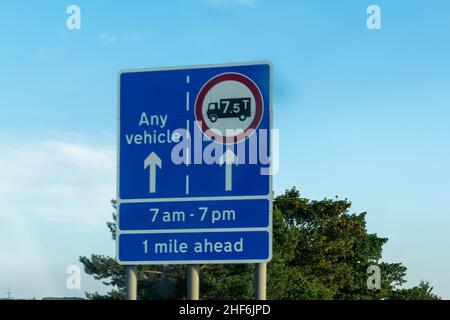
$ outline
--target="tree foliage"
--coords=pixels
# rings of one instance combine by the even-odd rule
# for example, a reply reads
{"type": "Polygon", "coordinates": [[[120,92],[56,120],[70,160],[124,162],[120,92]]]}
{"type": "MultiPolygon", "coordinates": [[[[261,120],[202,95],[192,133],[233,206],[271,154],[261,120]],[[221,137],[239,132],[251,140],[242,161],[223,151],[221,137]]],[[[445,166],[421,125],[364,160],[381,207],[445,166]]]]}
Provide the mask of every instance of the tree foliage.
{"type": "MultiPolygon", "coordinates": [[[[268,264],[267,287],[268,299],[418,299],[423,300],[440,298],[432,292],[432,287],[426,282],[422,282],[418,286],[407,289],[403,288],[407,269],[400,263],[390,263],[382,262],[382,247],[389,240],[367,232],[365,217],[367,213],[353,214],[349,213],[352,204],[348,200],[330,199],[314,201],[301,197],[298,189],[292,188],[274,199],[273,222],[273,260],[268,264]],[[378,265],[381,270],[381,288],[377,290],[369,290],[366,283],[369,276],[366,271],[369,265],[378,265]]],[[[238,265],[201,265],[201,299],[251,299],[253,294],[253,265],[240,264],[238,265]]],[[[138,267],[138,298],[143,299],[186,299],[186,266],[178,265],[138,267]]],[[[123,299],[125,294],[125,278],[124,267],[117,264],[113,258],[100,255],[93,255],[89,257],[80,257],[80,261],[84,266],[85,272],[113,288],[106,296],[97,293],[87,294],[88,299],[123,299]]],[[[113,238],[115,238],[115,213],[112,222],[107,222],[113,238]]]]}

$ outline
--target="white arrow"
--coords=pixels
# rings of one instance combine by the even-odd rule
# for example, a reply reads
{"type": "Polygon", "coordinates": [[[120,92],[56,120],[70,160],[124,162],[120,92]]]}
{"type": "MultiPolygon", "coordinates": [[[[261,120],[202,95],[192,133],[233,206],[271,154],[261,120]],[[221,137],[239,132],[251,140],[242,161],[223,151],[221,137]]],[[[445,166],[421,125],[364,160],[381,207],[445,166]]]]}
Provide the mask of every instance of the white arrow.
{"type": "Polygon", "coordinates": [[[225,153],[220,157],[220,165],[223,165],[225,162],[225,190],[227,191],[231,191],[232,189],[232,166],[233,164],[237,164],[238,162],[237,156],[229,149],[227,149],[225,153]]]}
{"type": "Polygon", "coordinates": [[[144,169],[145,169],[150,166],[149,179],[149,193],[155,193],[156,191],[156,167],[157,165],[160,169],[162,168],[162,164],[161,160],[157,155],[156,153],[152,152],[151,152],[144,162],[144,169]]]}

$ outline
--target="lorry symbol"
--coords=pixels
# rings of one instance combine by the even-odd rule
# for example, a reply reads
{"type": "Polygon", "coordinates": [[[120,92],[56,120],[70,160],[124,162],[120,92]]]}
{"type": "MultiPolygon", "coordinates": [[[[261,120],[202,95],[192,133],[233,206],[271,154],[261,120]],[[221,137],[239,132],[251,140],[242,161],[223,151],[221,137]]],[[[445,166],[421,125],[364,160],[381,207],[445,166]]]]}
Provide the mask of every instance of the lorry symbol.
{"type": "Polygon", "coordinates": [[[239,120],[244,121],[246,118],[251,116],[251,112],[250,108],[251,104],[251,98],[228,98],[224,99],[220,99],[219,102],[215,102],[209,103],[207,112],[207,116],[210,121],[214,123],[217,119],[224,118],[239,118],[239,120]]]}

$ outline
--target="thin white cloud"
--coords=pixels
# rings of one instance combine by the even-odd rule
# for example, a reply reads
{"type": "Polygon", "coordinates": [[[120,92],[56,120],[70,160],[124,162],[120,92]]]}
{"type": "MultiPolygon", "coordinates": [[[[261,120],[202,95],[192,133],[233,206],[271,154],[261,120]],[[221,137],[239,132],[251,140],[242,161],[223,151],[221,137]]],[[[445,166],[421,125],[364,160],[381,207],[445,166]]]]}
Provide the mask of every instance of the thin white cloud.
{"type": "Polygon", "coordinates": [[[11,215],[18,216],[29,222],[43,221],[70,222],[85,224],[103,224],[109,217],[111,210],[109,200],[115,196],[115,152],[113,147],[99,147],[86,144],[63,141],[21,141],[16,139],[12,141],[2,137],[0,156],[0,215],[0,221],[8,220],[11,215]]]}
{"type": "Polygon", "coordinates": [[[104,32],[97,34],[97,38],[98,42],[104,45],[125,44],[127,44],[137,42],[141,40],[141,36],[140,36],[136,34],[127,34],[115,35],[104,32]]]}
{"type": "Polygon", "coordinates": [[[204,3],[209,6],[221,9],[231,9],[239,7],[251,7],[255,6],[257,1],[255,0],[203,0],[203,4],[204,3]]]}
{"type": "Polygon", "coordinates": [[[98,40],[101,44],[110,45],[115,44],[118,40],[116,36],[103,32],[99,34],[98,34],[97,38],[98,40]]]}
{"type": "Polygon", "coordinates": [[[0,133],[0,212],[0,251],[6,260],[0,267],[0,284],[11,286],[15,297],[31,296],[33,290],[38,296],[83,295],[84,291],[104,290],[102,285],[88,280],[82,282],[82,290],[75,292],[68,292],[65,283],[67,276],[65,272],[68,265],[77,263],[77,256],[98,252],[111,252],[113,244],[110,240],[105,224],[111,217],[112,210],[110,201],[115,195],[115,151],[113,146],[100,146],[62,138],[58,140],[40,140],[27,137],[17,138],[0,133]]]}
{"type": "Polygon", "coordinates": [[[47,61],[52,59],[63,55],[65,47],[70,41],[70,32],[66,29],[58,29],[57,32],[57,38],[52,46],[48,48],[41,48],[32,53],[32,55],[35,59],[43,61],[47,61]]]}
{"type": "Polygon", "coordinates": [[[137,42],[141,40],[142,40],[141,36],[140,36],[136,34],[124,34],[120,36],[120,41],[124,43],[130,43],[137,42]]]}

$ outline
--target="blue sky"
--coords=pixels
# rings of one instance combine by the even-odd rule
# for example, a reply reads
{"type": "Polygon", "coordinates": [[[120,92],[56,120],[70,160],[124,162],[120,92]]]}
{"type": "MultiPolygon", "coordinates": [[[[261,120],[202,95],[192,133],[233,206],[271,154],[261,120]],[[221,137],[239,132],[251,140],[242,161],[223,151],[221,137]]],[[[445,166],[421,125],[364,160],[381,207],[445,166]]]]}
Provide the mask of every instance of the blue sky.
{"type": "Polygon", "coordinates": [[[276,194],[296,185],[304,196],[316,199],[338,196],[352,200],[354,212],[368,211],[368,230],[390,239],[384,250],[384,260],[404,263],[408,268],[408,286],[428,279],[442,297],[450,298],[450,255],[446,247],[450,236],[450,171],[448,167],[450,160],[450,3],[444,0],[422,1],[345,0],[341,1],[200,0],[111,2],[107,1],[46,1],[33,5],[26,1],[5,1],[0,12],[0,36],[3,41],[0,57],[1,114],[0,119],[0,222],[0,297],[10,286],[14,296],[82,295],[86,292],[105,288],[84,274],[81,290],[68,291],[65,286],[67,265],[77,264],[77,256],[98,253],[113,255],[114,247],[105,225],[112,211],[108,201],[115,196],[116,75],[120,69],[263,60],[271,60],[274,67],[274,126],[280,129],[280,172],[273,178],[276,194]],[[372,3],[381,7],[383,29],[369,31],[366,26],[366,9],[372,3]],[[72,3],[81,7],[82,30],[66,30],[66,9],[72,3]]]}

